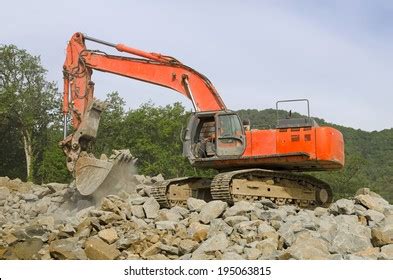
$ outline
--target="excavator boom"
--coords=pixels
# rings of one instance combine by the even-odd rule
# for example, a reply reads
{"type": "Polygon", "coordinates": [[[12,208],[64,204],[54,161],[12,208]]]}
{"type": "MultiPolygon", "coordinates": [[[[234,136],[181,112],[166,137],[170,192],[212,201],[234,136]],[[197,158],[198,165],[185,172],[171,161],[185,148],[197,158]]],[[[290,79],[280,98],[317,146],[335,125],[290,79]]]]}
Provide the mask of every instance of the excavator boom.
{"type": "Polygon", "coordinates": [[[91,78],[93,70],[111,73],[165,87],[176,91],[190,99],[196,111],[213,111],[226,110],[226,106],[210,81],[203,75],[172,57],[155,53],[150,53],[120,44],[114,44],[90,37],[80,33],[75,33],[67,44],[67,54],[63,68],[64,84],[63,106],[64,122],[64,140],[60,143],[67,157],[67,168],[76,176],[76,184],[82,194],[90,194],[104,182],[114,167],[121,164],[97,159],[86,153],[90,144],[96,137],[101,112],[104,110],[105,104],[94,99],[94,84],[91,78]],[[134,55],[131,57],[109,55],[101,51],[90,50],[86,48],[85,41],[88,40],[114,48],[118,51],[134,55]],[[72,134],[67,135],[67,117],[71,113],[72,125],[75,130],[72,134]]]}

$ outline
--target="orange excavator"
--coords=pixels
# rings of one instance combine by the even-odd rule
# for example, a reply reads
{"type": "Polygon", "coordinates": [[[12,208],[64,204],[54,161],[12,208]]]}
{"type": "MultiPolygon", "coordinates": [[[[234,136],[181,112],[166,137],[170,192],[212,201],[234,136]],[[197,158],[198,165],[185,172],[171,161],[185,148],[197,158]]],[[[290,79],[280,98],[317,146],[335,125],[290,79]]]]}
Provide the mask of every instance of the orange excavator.
{"type": "MultiPolygon", "coordinates": [[[[189,197],[193,197],[208,200],[222,200],[231,204],[235,201],[269,199],[279,205],[286,204],[294,204],[303,207],[328,206],[332,200],[332,191],[328,184],[309,175],[298,173],[302,171],[319,171],[336,170],[344,167],[344,143],[342,134],[336,129],[329,127],[320,127],[310,116],[308,108],[308,117],[278,119],[277,128],[262,130],[250,129],[249,122],[241,120],[236,112],[228,110],[214,86],[205,76],[170,56],[142,51],[122,44],[113,44],[76,32],[68,43],[64,68],[64,97],[63,102],[64,124],[64,139],[61,146],[67,157],[67,167],[74,176],[77,188],[82,195],[90,195],[100,188],[126,184],[130,177],[124,176],[135,160],[128,152],[120,152],[108,159],[104,156],[99,159],[88,153],[90,146],[96,137],[101,113],[106,105],[94,98],[94,84],[91,79],[93,70],[102,71],[169,88],[190,99],[195,110],[192,114],[183,136],[183,153],[194,167],[217,169],[218,173],[214,178],[185,177],[166,180],[155,184],[152,194],[163,208],[184,204],[189,197]],[[111,47],[130,56],[120,56],[110,55],[98,50],[86,49],[85,41],[91,41],[111,47]],[[71,114],[73,132],[67,136],[67,118],[71,114]]],[[[308,107],[308,100],[285,100],[276,103],[277,110],[280,102],[305,101],[308,107]]]]}

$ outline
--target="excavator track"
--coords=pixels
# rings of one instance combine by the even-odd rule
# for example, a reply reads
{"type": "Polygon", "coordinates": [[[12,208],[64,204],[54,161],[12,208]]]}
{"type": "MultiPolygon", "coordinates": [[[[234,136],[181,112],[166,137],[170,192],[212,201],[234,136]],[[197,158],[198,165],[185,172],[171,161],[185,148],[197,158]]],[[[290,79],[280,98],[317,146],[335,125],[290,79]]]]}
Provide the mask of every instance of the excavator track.
{"type": "Polygon", "coordinates": [[[303,207],[315,207],[320,206],[325,207],[329,206],[332,201],[332,191],[328,184],[309,175],[275,171],[260,169],[247,169],[220,173],[213,178],[211,185],[211,195],[214,200],[222,200],[232,204],[237,201],[243,200],[254,201],[264,198],[272,200],[278,205],[293,204],[303,207]]]}
{"type": "Polygon", "coordinates": [[[161,208],[170,208],[176,206],[187,206],[187,199],[190,197],[201,199],[208,201],[212,200],[210,192],[210,184],[211,180],[206,178],[196,177],[183,177],[181,178],[169,179],[161,182],[157,182],[153,187],[151,194],[157,201],[160,205],[161,208]]]}
{"type": "Polygon", "coordinates": [[[207,201],[214,200],[221,200],[226,202],[231,205],[235,202],[240,200],[255,201],[262,199],[268,199],[279,205],[291,204],[306,208],[310,208],[320,206],[325,207],[329,206],[332,201],[332,192],[328,184],[309,175],[275,171],[260,169],[247,169],[228,172],[224,172],[217,175],[212,179],[192,177],[175,178],[156,183],[153,188],[152,195],[158,202],[162,208],[170,208],[176,206],[185,206],[189,197],[203,199],[207,201]]]}

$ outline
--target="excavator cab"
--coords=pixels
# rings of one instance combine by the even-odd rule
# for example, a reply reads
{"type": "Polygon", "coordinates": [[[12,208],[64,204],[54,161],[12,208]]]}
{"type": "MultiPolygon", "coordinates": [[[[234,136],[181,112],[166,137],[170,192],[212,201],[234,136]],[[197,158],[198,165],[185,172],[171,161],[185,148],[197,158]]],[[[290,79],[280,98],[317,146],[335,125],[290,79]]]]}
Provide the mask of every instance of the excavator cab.
{"type": "Polygon", "coordinates": [[[246,145],[244,128],[240,119],[236,113],[225,111],[220,111],[216,112],[195,112],[191,117],[184,135],[183,142],[183,155],[187,157],[191,162],[195,159],[199,159],[217,157],[238,157],[243,154],[246,145]]]}

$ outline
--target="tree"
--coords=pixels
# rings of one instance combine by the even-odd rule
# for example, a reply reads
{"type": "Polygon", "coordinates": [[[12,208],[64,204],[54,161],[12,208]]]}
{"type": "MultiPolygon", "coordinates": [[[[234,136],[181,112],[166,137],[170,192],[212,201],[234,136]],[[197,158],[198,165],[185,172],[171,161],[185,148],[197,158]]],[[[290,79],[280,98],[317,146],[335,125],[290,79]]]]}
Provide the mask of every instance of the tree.
{"type": "Polygon", "coordinates": [[[23,146],[26,165],[26,176],[28,180],[33,180],[33,166],[36,158],[42,154],[46,141],[48,127],[56,121],[58,115],[59,101],[59,97],[55,84],[45,80],[45,75],[46,71],[41,65],[40,58],[29,54],[26,50],[20,49],[13,45],[2,45],[0,48],[0,120],[11,124],[23,146]]]}
{"type": "Polygon", "coordinates": [[[125,103],[124,99],[120,97],[118,92],[114,91],[115,92],[108,93],[105,101],[107,105],[106,109],[102,112],[98,129],[96,141],[94,145],[94,150],[97,157],[98,157],[103,153],[108,155],[112,153],[112,149],[121,149],[117,143],[119,142],[119,138],[124,127],[125,110],[124,109],[125,103]]]}

